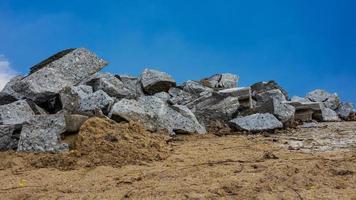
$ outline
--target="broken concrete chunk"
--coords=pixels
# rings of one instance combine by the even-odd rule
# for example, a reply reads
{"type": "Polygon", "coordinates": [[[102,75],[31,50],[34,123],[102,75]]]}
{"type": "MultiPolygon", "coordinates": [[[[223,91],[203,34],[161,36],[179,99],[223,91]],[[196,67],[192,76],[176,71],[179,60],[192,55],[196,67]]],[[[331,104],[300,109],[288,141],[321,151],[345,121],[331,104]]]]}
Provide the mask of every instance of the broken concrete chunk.
{"type": "Polygon", "coordinates": [[[156,131],[157,129],[156,118],[155,113],[154,113],[148,109],[145,108],[144,105],[135,100],[131,99],[122,99],[114,104],[108,116],[112,119],[118,122],[125,121],[133,121],[141,123],[147,130],[152,131],[156,131]]]}
{"type": "Polygon", "coordinates": [[[257,93],[255,96],[255,98],[257,102],[257,105],[260,101],[261,103],[266,102],[272,99],[274,99],[280,102],[282,102],[286,101],[286,97],[285,96],[280,89],[274,89],[263,92],[257,93]]]}
{"type": "Polygon", "coordinates": [[[80,107],[82,100],[86,98],[93,93],[92,87],[85,85],[81,85],[77,86],[70,86],[66,87],[61,91],[60,92],[60,99],[64,110],[69,113],[75,113],[80,112],[80,107]]]}
{"type": "Polygon", "coordinates": [[[131,89],[132,86],[128,85],[127,87],[120,79],[113,75],[108,73],[104,73],[104,74],[97,75],[96,77],[86,83],[88,85],[92,86],[93,90],[95,91],[102,90],[108,94],[109,96],[114,97],[119,99],[124,98],[132,98],[136,97],[136,90],[131,89]]]}
{"type": "Polygon", "coordinates": [[[19,94],[12,89],[12,86],[24,78],[23,76],[18,76],[14,77],[8,82],[0,93],[0,105],[3,105],[12,103],[23,98],[22,95],[19,94]]]}
{"type": "Polygon", "coordinates": [[[155,113],[156,120],[156,124],[159,129],[163,129],[167,130],[170,134],[181,133],[197,133],[201,134],[205,133],[204,128],[198,121],[192,113],[187,107],[179,105],[170,106],[159,98],[152,96],[145,96],[139,98],[138,102],[145,108],[149,110],[150,112],[155,113]]]}
{"type": "Polygon", "coordinates": [[[91,115],[95,115],[95,111],[98,109],[102,111],[104,114],[108,114],[109,110],[110,112],[111,107],[114,103],[114,99],[112,98],[102,90],[99,90],[87,96],[80,101],[79,113],[85,113],[91,115]]]}
{"type": "Polygon", "coordinates": [[[95,110],[98,109],[102,110],[106,114],[109,112],[110,108],[114,102],[114,99],[112,98],[102,90],[99,90],[93,93],[92,92],[92,87],[84,85],[74,86],[64,88],[60,93],[61,103],[62,101],[63,108],[67,113],[76,114],[82,114],[91,116],[95,114],[95,110]]]}
{"type": "Polygon", "coordinates": [[[160,92],[168,92],[168,90],[172,87],[176,86],[176,82],[171,76],[166,73],[151,69],[145,69],[141,75],[140,80],[143,88],[145,92],[152,95],[153,94],[160,92]]]}
{"type": "Polygon", "coordinates": [[[293,96],[291,99],[291,101],[298,102],[310,102],[310,100],[302,97],[297,96],[293,96]]]}
{"type": "Polygon", "coordinates": [[[237,87],[239,78],[238,76],[230,73],[225,73],[221,74],[216,74],[208,78],[205,78],[200,81],[203,85],[212,88],[217,89],[221,89],[233,88],[237,87]]]}
{"type": "Polygon", "coordinates": [[[21,124],[35,115],[35,113],[31,108],[27,101],[23,100],[18,100],[20,101],[13,102],[13,103],[0,106],[0,124],[5,124],[10,125],[21,124]]]}
{"type": "Polygon", "coordinates": [[[73,115],[65,115],[66,132],[73,133],[77,132],[81,129],[80,128],[89,117],[87,116],[75,114],[71,114],[73,115]]]}
{"type": "Polygon", "coordinates": [[[317,89],[313,91],[312,91],[307,94],[306,98],[313,102],[318,102],[323,103],[326,108],[331,108],[329,109],[335,110],[339,107],[340,101],[338,95],[335,93],[332,94],[327,92],[324,90],[317,89]]]}
{"type": "Polygon", "coordinates": [[[66,50],[55,55],[35,66],[31,69],[31,73],[20,81],[16,82],[12,87],[14,91],[31,100],[37,103],[42,103],[52,98],[59,93],[59,91],[66,87],[75,85],[94,74],[107,65],[107,62],[99,58],[91,52],[82,48],[66,50]]]}
{"type": "Polygon", "coordinates": [[[205,94],[213,92],[213,89],[210,88],[205,86],[198,82],[189,80],[182,84],[182,86],[183,90],[195,96],[201,96],[205,94]]]}
{"type": "Polygon", "coordinates": [[[252,94],[253,97],[257,94],[259,93],[266,92],[270,90],[278,89],[282,92],[286,99],[288,99],[288,93],[280,86],[279,86],[277,82],[273,81],[269,81],[267,82],[260,82],[256,83],[251,86],[252,94]]]}
{"type": "Polygon", "coordinates": [[[21,132],[20,139],[18,145],[18,151],[32,152],[58,152],[68,150],[68,145],[60,142],[60,135],[66,131],[65,119],[63,115],[38,115],[35,116],[24,124],[21,132]]]}
{"type": "Polygon", "coordinates": [[[253,106],[253,102],[251,94],[251,88],[249,87],[239,87],[235,88],[231,88],[218,91],[218,94],[222,96],[229,97],[229,96],[234,97],[238,97],[240,103],[240,107],[248,108],[252,108],[253,106]]]}
{"type": "Polygon", "coordinates": [[[171,88],[168,93],[170,94],[171,98],[169,100],[172,104],[185,105],[194,100],[194,96],[187,92],[178,88],[171,88]]]}
{"type": "Polygon", "coordinates": [[[336,111],[339,116],[343,119],[346,120],[350,115],[353,110],[353,104],[351,103],[341,103],[336,111]]]}
{"type": "Polygon", "coordinates": [[[328,121],[340,121],[340,119],[335,111],[329,108],[323,108],[322,111],[322,117],[323,121],[327,122],[328,121]]]}
{"type": "Polygon", "coordinates": [[[187,105],[187,107],[191,109],[201,123],[207,125],[214,121],[221,121],[225,122],[231,119],[236,114],[238,110],[240,105],[238,97],[227,97],[221,96],[216,93],[210,93],[197,99],[187,105]]]}
{"type": "Polygon", "coordinates": [[[279,101],[275,99],[273,100],[274,108],[273,114],[284,124],[288,126],[289,125],[291,125],[294,120],[295,110],[296,110],[295,107],[290,105],[279,101]]]}
{"type": "Polygon", "coordinates": [[[281,128],[283,128],[283,124],[273,115],[268,113],[262,114],[257,113],[259,114],[255,114],[244,117],[238,117],[234,119],[229,121],[229,123],[230,127],[239,130],[252,132],[256,132],[267,131],[276,129],[281,128]]]}
{"type": "Polygon", "coordinates": [[[20,134],[22,126],[20,125],[0,125],[0,151],[7,150],[16,150],[20,134]]]}

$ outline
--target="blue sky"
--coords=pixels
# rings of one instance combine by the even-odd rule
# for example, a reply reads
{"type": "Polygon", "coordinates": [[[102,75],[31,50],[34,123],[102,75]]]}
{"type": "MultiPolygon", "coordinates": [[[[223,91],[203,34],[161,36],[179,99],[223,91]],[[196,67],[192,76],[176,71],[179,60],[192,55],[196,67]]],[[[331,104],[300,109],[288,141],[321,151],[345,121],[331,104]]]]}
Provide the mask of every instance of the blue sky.
{"type": "Polygon", "coordinates": [[[247,86],[255,82],[267,80],[276,80],[293,95],[303,96],[309,91],[316,88],[323,88],[331,92],[337,92],[343,100],[356,102],[356,1],[348,0],[275,0],[263,1],[251,0],[247,1],[231,0],[181,0],[177,1],[157,0],[131,0],[123,1],[115,0],[87,1],[73,0],[0,0],[0,65],[0,77],[17,73],[27,73],[29,68],[43,59],[60,50],[73,47],[87,47],[111,63],[104,71],[137,75],[147,66],[168,72],[180,82],[190,79],[196,79],[220,72],[229,72],[238,74],[241,78],[240,85],[247,86]]]}

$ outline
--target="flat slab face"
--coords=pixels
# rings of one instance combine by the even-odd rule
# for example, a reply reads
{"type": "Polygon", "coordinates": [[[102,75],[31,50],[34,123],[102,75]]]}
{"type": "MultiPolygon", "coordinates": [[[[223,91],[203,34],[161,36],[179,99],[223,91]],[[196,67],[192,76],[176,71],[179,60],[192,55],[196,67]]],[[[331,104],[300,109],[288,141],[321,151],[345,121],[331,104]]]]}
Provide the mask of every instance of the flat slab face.
{"type": "Polygon", "coordinates": [[[33,116],[35,115],[35,114],[28,103],[24,100],[20,100],[13,103],[0,106],[0,124],[6,124],[10,125],[21,124],[25,121],[29,119],[33,116]]]}
{"type": "Polygon", "coordinates": [[[56,94],[65,87],[78,84],[83,80],[89,77],[97,72],[107,65],[107,62],[97,56],[93,53],[85,49],[79,48],[67,52],[63,55],[57,56],[55,55],[39,64],[37,67],[32,68],[31,73],[26,77],[13,86],[13,89],[27,98],[37,102],[42,102],[56,94]]]}

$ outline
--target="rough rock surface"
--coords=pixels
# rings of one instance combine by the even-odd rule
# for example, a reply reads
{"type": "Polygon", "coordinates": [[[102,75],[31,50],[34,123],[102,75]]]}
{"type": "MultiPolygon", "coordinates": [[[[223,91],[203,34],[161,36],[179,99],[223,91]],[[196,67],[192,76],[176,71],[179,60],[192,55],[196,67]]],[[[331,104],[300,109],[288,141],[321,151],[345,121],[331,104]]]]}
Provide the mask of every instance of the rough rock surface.
{"type": "Polygon", "coordinates": [[[13,85],[17,82],[23,79],[24,77],[20,75],[15,77],[14,77],[8,82],[0,93],[0,105],[3,105],[11,103],[21,99],[22,97],[23,96],[15,92],[12,88],[13,85]]]}
{"type": "Polygon", "coordinates": [[[310,100],[309,99],[297,96],[293,96],[292,98],[291,96],[291,101],[296,102],[310,102],[310,100]]]}
{"type": "Polygon", "coordinates": [[[80,114],[90,115],[94,115],[95,109],[100,109],[105,113],[109,113],[110,108],[114,102],[114,99],[112,98],[102,90],[99,90],[93,93],[92,87],[84,85],[74,86],[64,88],[60,93],[60,98],[64,109],[67,113],[80,114]]]}
{"type": "Polygon", "coordinates": [[[157,129],[156,119],[157,120],[155,113],[154,113],[139,102],[135,100],[131,99],[122,99],[114,104],[108,116],[114,120],[118,122],[125,121],[132,121],[137,122],[141,124],[148,130],[152,131],[156,131],[157,129]]]}
{"type": "Polygon", "coordinates": [[[219,89],[223,88],[224,89],[237,87],[239,78],[238,76],[230,73],[225,73],[221,74],[216,74],[208,78],[204,78],[204,79],[200,81],[204,86],[211,87],[209,88],[219,89]]]}
{"type": "Polygon", "coordinates": [[[57,95],[59,91],[68,86],[76,85],[86,78],[94,74],[107,65],[107,62],[99,58],[91,52],[82,48],[72,49],[63,51],[53,56],[33,67],[30,74],[12,86],[12,89],[16,92],[27,98],[32,100],[37,103],[42,103],[57,95]]]}
{"type": "Polygon", "coordinates": [[[24,124],[21,132],[20,139],[18,145],[18,151],[32,152],[57,152],[69,149],[67,144],[62,144],[60,139],[60,135],[66,131],[66,127],[64,115],[58,114],[60,115],[41,115],[35,116],[24,124]]]}
{"type": "Polygon", "coordinates": [[[267,82],[260,82],[256,83],[251,86],[252,96],[254,97],[256,94],[269,91],[270,90],[278,89],[283,93],[287,100],[289,98],[288,95],[287,91],[285,90],[280,86],[279,86],[277,82],[273,81],[269,81],[267,82]]]}
{"type": "Polygon", "coordinates": [[[310,100],[310,101],[323,103],[326,108],[331,108],[329,109],[335,110],[339,107],[340,101],[338,95],[335,93],[332,94],[325,91],[323,90],[317,89],[307,94],[306,98],[310,100]]]}
{"type": "Polygon", "coordinates": [[[156,97],[152,96],[144,96],[139,98],[138,102],[146,109],[150,112],[155,113],[156,122],[156,126],[160,129],[164,129],[169,130],[170,134],[179,133],[194,133],[203,134],[206,132],[204,127],[200,124],[194,115],[189,109],[184,106],[179,106],[177,105],[171,106],[166,103],[160,99],[156,97]]]}
{"type": "Polygon", "coordinates": [[[346,120],[350,115],[353,110],[353,104],[351,103],[341,103],[336,111],[339,116],[343,119],[346,120]]]}
{"type": "Polygon", "coordinates": [[[17,147],[18,141],[22,126],[20,125],[0,125],[0,151],[7,150],[11,150],[11,149],[15,150],[17,147]]]}
{"type": "Polygon", "coordinates": [[[101,90],[105,92],[112,97],[119,98],[117,99],[126,98],[132,98],[136,97],[136,89],[132,89],[132,85],[127,85],[114,75],[108,73],[104,73],[99,75],[98,75],[86,83],[88,85],[92,86],[93,90],[96,91],[101,90]]]}
{"type": "Polygon", "coordinates": [[[189,80],[182,84],[182,86],[183,90],[195,96],[201,96],[205,94],[213,92],[213,89],[210,88],[205,86],[198,82],[190,80],[189,80]]]}
{"type": "Polygon", "coordinates": [[[323,107],[321,110],[321,116],[322,116],[321,120],[325,122],[340,121],[340,119],[337,113],[333,110],[329,108],[323,107]]]}
{"type": "Polygon", "coordinates": [[[69,115],[68,114],[66,115],[65,116],[66,132],[73,133],[77,132],[79,131],[81,126],[85,123],[85,121],[89,119],[89,117],[87,116],[75,114],[69,115]]]}
{"type": "Polygon", "coordinates": [[[171,88],[168,92],[171,97],[170,97],[169,101],[173,104],[185,105],[194,100],[194,96],[191,94],[181,89],[177,88],[171,88]]]}
{"type": "Polygon", "coordinates": [[[143,88],[146,93],[150,94],[154,94],[160,92],[168,92],[168,90],[172,87],[176,86],[176,82],[171,76],[166,73],[151,69],[145,69],[141,75],[140,80],[143,88]]]}
{"type": "Polygon", "coordinates": [[[238,97],[225,97],[220,95],[216,93],[209,93],[201,97],[188,104],[187,103],[187,107],[191,109],[200,122],[207,125],[214,121],[221,121],[226,122],[232,118],[236,114],[238,110],[240,105],[238,97]]]}
{"type": "Polygon", "coordinates": [[[101,90],[99,90],[87,96],[81,101],[79,111],[80,109],[80,113],[86,113],[90,115],[95,114],[96,110],[100,110],[105,114],[106,114],[110,111],[111,107],[114,103],[114,99],[112,98],[103,91],[101,90]]]}
{"type": "Polygon", "coordinates": [[[279,121],[274,115],[267,113],[263,114],[255,114],[244,117],[238,117],[232,120],[230,120],[229,125],[233,128],[239,130],[252,132],[256,132],[267,131],[275,129],[282,128],[283,126],[282,122],[279,121]]]}
{"type": "Polygon", "coordinates": [[[21,124],[35,115],[35,113],[31,108],[29,104],[24,100],[20,100],[13,103],[0,106],[0,124],[5,124],[10,125],[21,124]]]}

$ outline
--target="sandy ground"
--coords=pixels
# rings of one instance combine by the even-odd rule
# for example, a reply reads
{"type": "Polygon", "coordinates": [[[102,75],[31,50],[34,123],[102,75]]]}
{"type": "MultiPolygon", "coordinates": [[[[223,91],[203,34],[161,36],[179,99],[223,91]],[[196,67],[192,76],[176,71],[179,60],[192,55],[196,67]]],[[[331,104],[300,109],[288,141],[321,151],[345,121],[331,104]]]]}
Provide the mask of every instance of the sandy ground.
{"type": "Polygon", "coordinates": [[[246,135],[228,135],[220,137],[212,134],[201,136],[179,136],[169,143],[171,150],[167,159],[117,167],[108,166],[82,167],[65,171],[50,167],[38,169],[25,164],[26,156],[10,153],[0,153],[0,199],[90,199],[259,199],[345,199],[356,200],[356,122],[344,122],[323,124],[317,128],[307,128],[282,131],[276,134],[246,135]]]}

